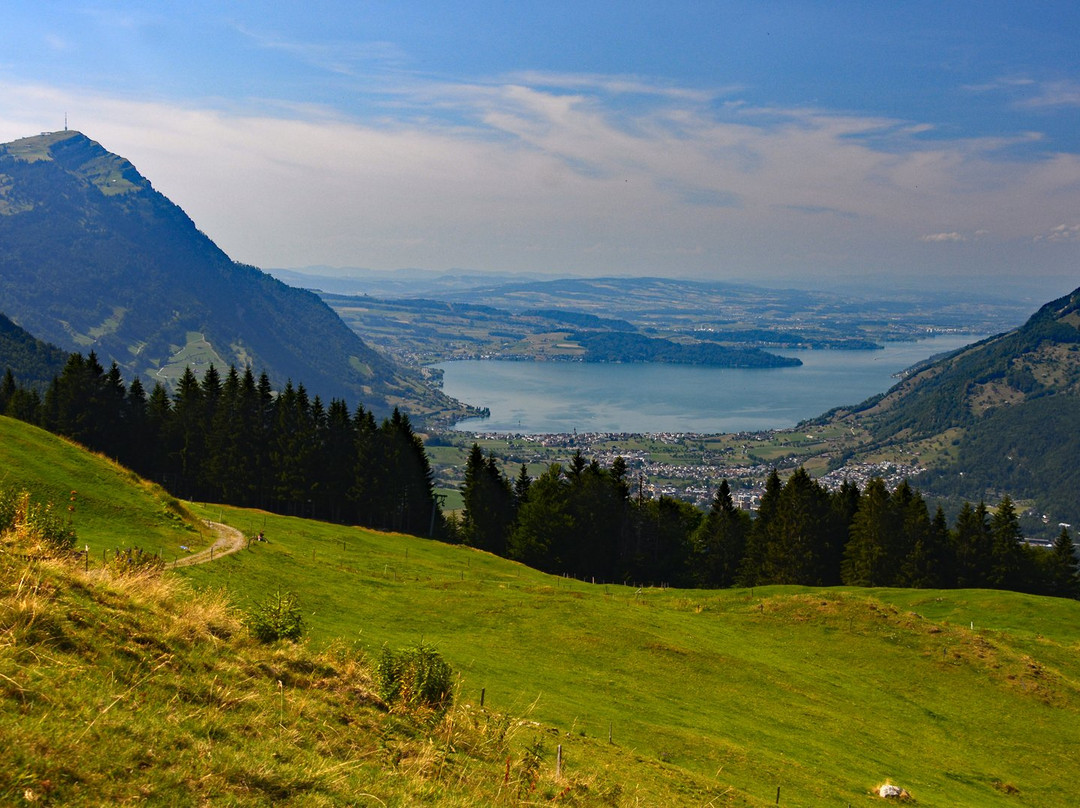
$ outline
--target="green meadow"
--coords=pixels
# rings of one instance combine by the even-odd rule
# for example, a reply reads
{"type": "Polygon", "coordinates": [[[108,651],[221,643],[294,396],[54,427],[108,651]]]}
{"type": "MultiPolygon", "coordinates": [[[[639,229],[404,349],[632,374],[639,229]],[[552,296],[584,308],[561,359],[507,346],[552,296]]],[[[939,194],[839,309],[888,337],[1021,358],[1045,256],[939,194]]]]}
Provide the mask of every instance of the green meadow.
{"type": "MultiPolygon", "coordinates": [[[[1080,602],[999,592],[776,587],[711,591],[637,588],[553,577],[470,548],[208,504],[175,505],[162,490],[146,485],[112,464],[22,424],[0,418],[0,483],[25,485],[37,498],[66,503],[70,490],[79,491],[73,519],[80,541],[91,545],[91,576],[101,548],[158,542],[163,558],[199,540],[198,520],[214,519],[269,539],[211,563],[163,573],[240,615],[276,591],[293,592],[302,608],[306,631],[302,647],[277,654],[343,655],[373,665],[383,647],[434,646],[456,671],[457,710],[512,716],[516,730],[512,747],[490,759],[438,788],[413,784],[398,789],[373,769],[368,780],[343,782],[336,792],[316,777],[324,804],[537,804],[831,806],[880,804],[872,790],[887,781],[902,786],[918,806],[1072,806],[1070,781],[1080,745],[1080,602]],[[563,748],[562,780],[511,798],[503,786],[531,752],[550,775],[558,746],[563,748]],[[380,797],[350,800],[349,787],[380,797]],[[575,776],[591,788],[559,787],[575,776]]],[[[202,661],[210,687],[239,690],[271,662],[237,663],[235,674],[202,661]]],[[[308,719],[289,723],[291,733],[326,733],[313,689],[308,719]]],[[[273,804],[262,792],[225,791],[220,804],[273,804]]],[[[15,678],[18,669],[15,645],[0,644],[0,673],[15,678]]],[[[372,718],[349,725],[382,738],[368,746],[385,748],[389,730],[372,718]]],[[[439,741],[444,723],[422,742],[466,757],[465,742],[439,741]]],[[[245,728],[220,729],[224,746],[252,736],[250,716],[245,728]]],[[[272,769],[278,754],[251,740],[251,752],[272,769]]],[[[29,711],[9,725],[26,732],[41,713],[29,711]]],[[[281,804],[293,799],[301,774],[291,774],[281,804]]],[[[14,695],[4,702],[5,710],[18,709],[14,695]]],[[[241,648],[229,654],[270,653],[241,648]]]]}
{"type": "Polygon", "coordinates": [[[767,801],[781,788],[782,804],[831,805],[862,800],[870,789],[887,780],[903,785],[924,805],[1069,804],[1060,778],[1072,765],[1078,742],[1080,603],[997,592],[771,588],[723,592],[643,589],[555,578],[471,549],[239,510],[195,508],[248,531],[265,530],[270,542],[184,573],[202,588],[226,588],[241,604],[253,604],[267,591],[283,587],[299,595],[315,646],[342,639],[367,654],[421,640],[435,645],[460,674],[461,698],[496,706],[580,737],[599,738],[646,757],[724,783],[749,799],[767,801]]]}

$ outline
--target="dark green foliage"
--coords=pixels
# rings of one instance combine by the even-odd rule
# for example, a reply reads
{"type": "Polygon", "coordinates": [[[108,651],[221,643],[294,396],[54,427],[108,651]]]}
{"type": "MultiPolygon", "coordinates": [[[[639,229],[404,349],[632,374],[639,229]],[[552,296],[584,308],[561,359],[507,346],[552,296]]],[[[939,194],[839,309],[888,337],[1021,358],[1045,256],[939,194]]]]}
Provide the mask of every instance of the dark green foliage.
{"type": "Polygon", "coordinates": [[[962,588],[985,587],[990,585],[990,567],[993,550],[993,541],[991,536],[986,506],[981,502],[975,508],[965,502],[955,524],[953,542],[955,557],[956,585],[962,588]]]}
{"type": "Polygon", "coordinates": [[[432,710],[439,714],[448,709],[453,703],[453,671],[432,646],[421,643],[414,647],[394,652],[384,645],[377,664],[378,694],[383,700],[392,706],[402,706],[407,708],[432,710]]]}
{"type": "MultiPolygon", "coordinates": [[[[189,367],[181,377],[177,391],[171,398],[163,386],[155,385],[148,398],[137,378],[126,389],[116,365],[106,373],[92,352],[88,357],[72,353],[61,374],[52,381],[43,402],[26,413],[26,419],[108,455],[161,484],[178,497],[215,501],[423,535],[443,535],[444,522],[435,502],[431,469],[421,440],[413,431],[409,418],[397,410],[379,426],[372,413],[359,406],[353,417],[344,402],[335,398],[326,409],[318,396],[310,400],[304,386],[290,384],[275,398],[265,373],[257,384],[249,366],[242,375],[232,367],[223,378],[211,364],[201,381],[189,367]]],[[[15,398],[25,389],[16,387],[15,398]]]]}
{"type": "Polygon", "coordinates": [[[783,357],[755,348],[731,348],[712,343],[683,344],[660,338],[653,338],[637,333],[617,332],[583,332],[572,335],[572,339],[585,348],[585,361],[608,362],[661,362],[728,367],[785,367],[802,365],[798,358],[783,357]]]}
{"type": "Polygon", "coordinates": [[[503,556],[506,551],[506,540],[516,514],[516,505],[511,484],[501,472],[494,457],[485,458],[479,446],[474,443],[466,464],[464,485],[462,489],[464,506],[460,529],[462,542],[503,556]]]}
{"type": "Polygon", "coordinates": [[[778,492],[772,492],[771,502],[763,502],[753,529],[754,567],[745,569],[740,576],[752,583],[774,583],[816,585],[834,583],[839,571],[830,568],[830,561],[836,554],[833,548],[841,541],[839,531],[830,518],[829,493],[800,468],[788,480],[778,492]]]}
{"type": "Polygon", "coordinates": [[[300,610],[293,593],[276,591],[273,595],[255,606],[245,615],[245,623],[253,637],[265,644],[279,640],[298,641],[303,633],[303,623],[300,610]]]}
{"type": "Polygon", "coordinates": [[[746,549],[746,543],[752,524],[749,514],[736,508],[732,499],[727,481],[723,479],[715,495],[709,512],[693,536],[693,576],[697,585],[704,587],[727,587],[734,584],[746,549]]]}
{"type": "Polygon", "coordinates": [[[43,390],[53,377],[60,373],[67,359],[67,353],[61,349],[37,339],[0,312],[0,368],[10,372],[11,378],[10,387],[7,381],[0,388],[0,414],[5,413],[9,397],[17,384],[36,390],[43,390]]]}
{"type": "Polygon", "coordinates": [[[1062,514],[1068,518],[1080,517],[1075,493],[1080,489],[1080,431],[1080,397],[1068,395],[1052,395],[997,409],[967,429],[958,449],[955,462],[926,474],[925,485],[938,494],[973,499],[995,496],[996,492],[1009,491],[1018,498],[1033,500],[1040,508],[1062,514]]]}
{"type": "Polygon", "coordinates": [[[1062,528],[1047,559],[1048,573],[1050,584],[1051,594],[1061,597],[1076,598],[1080,593],[1080,579],[1078,579],[1078,565],[1075,546],[1067,528],[1062,528]]]}
{"type": "Polygon", "coordinates": [[[522,317],[536,317],[570,325],[576,328],[583,328],[599,330],[629,332],[636,331],[636,327],[627,320],[602,317],[592,314],[554,309],[532,309],[521,312],[522,317]]]}

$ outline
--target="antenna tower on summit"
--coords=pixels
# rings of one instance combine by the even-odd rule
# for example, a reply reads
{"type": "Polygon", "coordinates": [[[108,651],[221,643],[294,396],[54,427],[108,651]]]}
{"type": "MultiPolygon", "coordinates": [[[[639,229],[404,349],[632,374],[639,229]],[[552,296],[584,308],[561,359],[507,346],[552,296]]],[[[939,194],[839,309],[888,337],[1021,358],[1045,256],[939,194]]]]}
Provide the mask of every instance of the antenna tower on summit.
{"type": "Polygon", "coordinates": [[[64,131],[68,131],[68,117],[66,112],[65,111],[64,126],[64,131]]]}

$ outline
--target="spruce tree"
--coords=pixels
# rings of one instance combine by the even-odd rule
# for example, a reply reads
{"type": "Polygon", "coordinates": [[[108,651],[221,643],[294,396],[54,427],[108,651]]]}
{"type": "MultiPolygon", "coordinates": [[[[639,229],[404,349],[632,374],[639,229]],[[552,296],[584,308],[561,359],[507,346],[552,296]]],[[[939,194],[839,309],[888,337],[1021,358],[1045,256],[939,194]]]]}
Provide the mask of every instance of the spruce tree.
{"type": "Polygon", "coordinates": [[[1078,564],[1074,544],[1067,528],[1063,527],[1056,540],[1050,553],[1049,566],[1050,585],[1052,594],[1059,597],[1077,598],[1080,594],[1080,580],[1078,580],[1078,564]]]}
{"type": "Polygon", "coordinates": [[[752,524],[747,514],[735,507],[728,482],[724,478],[713,498],[709,512],[693,535],[692,542],[693,551],[691,575],[696,585],[703,587],[728,587],[734,584],[745,553],[747,536],[752,524]]]}

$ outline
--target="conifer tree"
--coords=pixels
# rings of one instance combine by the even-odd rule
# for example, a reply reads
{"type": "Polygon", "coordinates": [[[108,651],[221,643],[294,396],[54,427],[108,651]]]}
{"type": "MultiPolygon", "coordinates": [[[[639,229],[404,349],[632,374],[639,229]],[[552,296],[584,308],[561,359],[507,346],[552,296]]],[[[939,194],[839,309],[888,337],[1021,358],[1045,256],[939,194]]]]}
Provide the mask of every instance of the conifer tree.
{"type": "Polygon", "coordinates": [[[463,505],[462,519],[460,528],[462,540],[467,544],[500,555],[505,555],[507,539],[514,519],[514,501],[511,485],[499,469],[494,456],[485,457],[479,445],[474,443],[466,463],[464,482],[462,487],[463,505]]]}
{"type": "Polygon", "coordinates": [[[1002,498],[990,521],[991,553],[989,573],[987,583],[994,588],[1020,590],[1026,582],[1025,557],[1022,544],[1023,533],[1011,497],[1007,495],[1002,498]]]}
{"type": "Polygon", "coordinates": [[[705,587],[728,587],[734,584],[745,553],[747,537],[751,527],[749,515],[735,507],[728,482],[724,478],[715,494],[708,514],[695,532],[692,539],[693,555],[691,575],[697,586],[705,587]]]}
{"type": "Polygon", "coordinates": [[[969,503],[965,502],[957,518],[952,536],[953,554],[956,560],[956,585],[961,588],[972,588],[990,586],[989,578],[992,548],[992,541],[985,503],[981,502],[974,509],[969,503]]]}
{"type": "Polygon", "coordinates": [[[1075,598],[1080,597],[1080,580],[1078,580],[1078,564],[1074,544],[1067,528],[1063,527],[1052,547],[1049,560],[1049,581],[1052,594],[1059,597],[1075,598]]]}
{"type": "Polygon", "coordinates": [[[746,551],[737,578],[737,583],[742,586],[752,586],[765,583],[764,574],[765,552],[769,538],[768,534],[778,511],[779,501],[783,486],[776,468],[772,468],[767,478],[756,516],[747,541],[746,551]]]}
{"type": "Polygon", "coordinates": [[[883,480],[876,476],[865,486],[850,528],[850,539],[845,549],[843,568],[843,583],[850,586],[890,586],[896,573],[896,560],[895,544],[899,527],[890,497],[883,480]]]}

